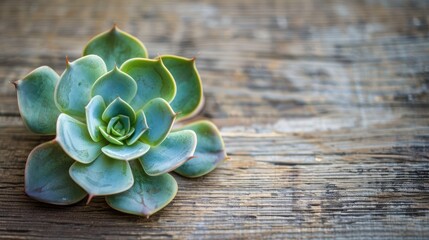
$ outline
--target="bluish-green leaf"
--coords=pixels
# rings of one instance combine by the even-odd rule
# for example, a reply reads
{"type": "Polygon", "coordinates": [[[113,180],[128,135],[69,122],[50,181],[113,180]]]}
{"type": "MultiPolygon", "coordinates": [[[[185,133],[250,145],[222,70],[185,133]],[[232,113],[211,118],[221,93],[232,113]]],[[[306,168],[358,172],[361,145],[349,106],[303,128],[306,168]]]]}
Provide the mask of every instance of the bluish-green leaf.
{"type": "MultiPolygon", "coordinates": [[[[119,116],[118,116],[111,118],[109,122],[108,123],[106,130],[107,134],[112,134],[112,130],[114,125],[118,122],[119,118],[119,116]]],[[[116,136],[120,136],[120,133],[116,133],[116,131],[114,135],[116,136]]]]}
{"type": "Polygon", "coordinates": [[[175,197],[178,188],[177,183],[173,177],[167,173],[165,174],[153,177],[146,174],[139,163],[135,161],[130,161],[134,177],[134,185],[128,190],[124,192],[106,197],[106,201],[108,205],[117,210],[125,213],[149,217],[169,204],[175,197]]]}
{"type": "Polygon", "coordinates": [[[177,120],[184,119],[192,117],[199,113],[203,105],[203,92],[202,85],[199,74],[196,68],[195,59],[189,59],[181,57],[169,55],[165,55],[160,57],[167,68],[170,72],[174,78],[177,87],[177,91],[176,95],[174,99],[170,104],[174,111],[178,113],[177,120]]]}
{"type": "Polygon", "coordinates": [[[89,164],[84,164],[76,162],[72,165],[69,171],[70,175],[74,181],[84,189],[90,195],[90,199],[92,196],[109,195],[119,193],[125,191],[131,187],[134,181],[130,166],[127,161],[119,161],[111,158],[101,153],[98,158],[93,162],[89,164]]]}
{"type": "Polygon", "coordinates": [[[102,140],[103,138],[99,130],[100,126],[104,127],[105,125],[101,118],[102,114],[104,111],[106,107],[105,103],[102,97],[98,95],[93,97],[85,108],[86,116],[86,120],[88,131],[93,141],[98,142],[102,140]]]}
{"type": "Polygon", "coordinates": [[[184,163],[192,157],[196,148],[197,140],[196,134],[190,130],[183,130],[181,131],[173,132],[169,134],[167,138],[158,146],[150,149],[146,154],[139,158],[140,161],[145,171],[149,175],[154,176],[169,172],[175,169],[184,163]]]}
{"type": "Polygon", "coordinates": [[[55,141],[48,142],[38,146],[32,151],[28,157],[25,172],[25,191],[27,195],[39,201],[52,204],[61,205],[69,205],[80,201],[86,196],[86,192],[73,181],[69,176],[68,171],[74,160],[69,157],[55,141]]]}
{"type": "Polygon", "coordinates": [[[127,102],[131,101],[134,97],[137,91],[137,85],[135,81],[127,74],[123,72],[116,67],[114,69],[102,76],[96,81],[92,87],[91,95],[93,96],[98,95],[102,96],[106,104],[110,104],[113,100],[119,97],[127,102]]]}
{"type": "Polygon", "coordinates": [[[106,129],[104,128],[106,127],[99,127],[99,129],[103,137],[109,142],[116,145],[125,145],[122,142],[115,137],[107,133],[106,129]]]}
{"type": "Polygon", "coordinates": [[[23,120],[28,129],[39,134],[55,134],[56,128],[56,121],[60,113],[55,104],[54,97],[54,93],[55,87],[59,80],[58,74],[50,68],[45,65],[34,70],[22,79],[14,82],[17,92],[19,110],[23,120]]]}
{"type": "Polygon", "coordinates": [[[155,98],[162,98],[169,102],[173,99],[176,94],[176,85],[172,76],[160,59],[156,60],[137,58],[135,59],[131,59],[127,61],[121,66],[121,70],[131,76],[137,82],[137,92],[134,98],[130,103],[130,104],[136,111],[141,109],[146,103],[155,98]]]}
{"type": "Polygon", "coordinates": [[[83,55],[95,54],[101,57],[106,63],[108,69],[111,70],[116,66],[120,66],[124,62],[129,59],[138,57],[145,58],[148,56],[147,51],[144,45],[138,39],[123,31],[114,26],[111,30],[102,33],[96,36],[88,42],[85,48],[84,47],[83,55]]]}
{"type": "Polygon", "coordinates": [[[91,99],[91,88],[94,82],[101,76],[107,72],[106,67],[102,59],[95,55],[89,55],[84,57],[80,58],[73,62],[67,64],[67,67],[60,79],[55,91],[55,99],[57,107],[64,113],[80,119],[85,119],[85,107],[91,99]]]}
{"type": "Polygon", "coordinates": [[[114,129],[118,131],[123,131],[124,133],[125,134],[129,132],[131,127],[130,120],[129,116],[119,115],[119,119],[118,124],[120,123],[120,127],[118,127],[114,126],[114,129]]]}
{"type": "Polygon", "coordinates": [[[94,142],[88,132],[86,125],[71,117],[63,113],[59,117],[57,123],[57,135],[56,139],[61,146],[68,155],[77,161],[83,163],[89,163],[95,160],[99,156],[101,152],[101,148],[106,144],[105,141],[94,142]]]}
{"type": "Polygon", "coordinates": [[[147,122],[149,129],[143,133],[141,138],[142,142],[146,143],[152,146],[157,146],[163,141],[170,131],[176,115],[173,110],[165,100],[161,98],[156,98],[147,103],[144,107],[143,110],[146,116],[147,122]]]}
{"type": "Polygon", "coordinates": [[[120,146],[112,144],[110,144],[102,148],[103,153],[110,157],[115,159],[128,161],[131,160],[138,158],[145,154],[150,148],[150,146],[141,142],[137,141],[133,145],[127,146],[120,146]]]}
{"type": "Polygon", "coordinates": [[[135,130],[134,134],[126,141],[127,145],[131,145],[135,143],[142,135],[148,128],[148,127],[145,115],[143,111],[139,111],[136,115],[135,130]]]}
{"type": "Polygon", "coordinates": [[[132,128],[127,132],[129,133],[124,134],[124,135],[117,138],[117,139],[121,141],[127,139],[134,133],[135,129],[134,127],[130,127],[132,128]]]}
{"type": "Polygon", "coordinates": [[[108,122],[110,119],[119,115],[123,115],[129,117],[131,124],[134,124],[136,118],[135,113],[133,109],[130,105],[120,98],[117,98],[109,104],[104,112],[103,111],[102,117],[103,121],[108,122]]]}
{"type": "Polygon", "coordinates": [[[212,123],[208,121],[199,121],[181,128],[192,130],[196,133],[197,137],[197,146],[194,154],[195,158],[191,159],[175,170],[175,171],[181,175],[192,178],[202,176],[210,172],[215,169],[217,165],[227,158],[226,152],[222,138],[216,126],[212,123]]]}

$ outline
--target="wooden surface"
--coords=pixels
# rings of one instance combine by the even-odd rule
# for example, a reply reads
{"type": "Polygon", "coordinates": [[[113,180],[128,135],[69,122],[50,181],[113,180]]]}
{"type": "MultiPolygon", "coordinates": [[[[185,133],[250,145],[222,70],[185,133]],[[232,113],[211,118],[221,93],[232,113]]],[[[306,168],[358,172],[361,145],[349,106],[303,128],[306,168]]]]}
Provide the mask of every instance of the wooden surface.
{"type": "Polygon", "coordinates": [[[90,6],[84,0],[62,1],[29,1],[1,0],[0,6],[0,238],[157,238],[221,239],[262,238],[428,239],[429,232],[429,1],[324,1],[320,0],[266,1],[249,0],[191,1],[92,1],[90,6]],[[84,44],[95,34],[108,29],[114,23],[144,41],[152,57],[168,53],[197,58],[197,64],[203,79],[206,103],[202,117],[214,121],[222,132],[230,159],[209,175],[192,181],[175,175],[179,185],[177,197],[169,206],[149,219],[126,215],[108,208],[103,198],[95,198],[89,207],[82,202],[73,206],[59,207],[39,203],[27,197],[23,191],[25,162],[31,148],[51,138],[33,135],[25,129],[18,113],[15,90],[9,82],[20,78],[39,65],[50,65],[60,74],[64,68],[66,55],[73,60],[79,57],[84,44]]]}

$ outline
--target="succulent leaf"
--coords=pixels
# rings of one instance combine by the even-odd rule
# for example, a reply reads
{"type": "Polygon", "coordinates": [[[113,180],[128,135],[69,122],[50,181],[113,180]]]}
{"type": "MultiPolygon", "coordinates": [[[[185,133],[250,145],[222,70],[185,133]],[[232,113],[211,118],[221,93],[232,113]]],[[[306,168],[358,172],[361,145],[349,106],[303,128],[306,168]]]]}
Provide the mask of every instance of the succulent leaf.
{"type": "Polygon", "coordinates": [[[83,55],[95,54],[101,57],[105,62],[109,70],[113,69],[116,66],[120,66],[124,62],[129,59],[134,58],[145,58],[148,56],[147,51],[144,45],[136,38],[114,26],[111,30],[102,33],[96,36],[88,42],[85,48],[84,47],[83,55]]]}
{"type": "MultiPolygon", "coordinates": [[[[108,123],[106,130],[107,134],[111,134],[112,132],[113,126],[118,122],[119,118],[119,116],[117,116],[112,118],[111,118],[108,123]]],[[[115,134],[113,135],[120,136],[120,134],[115,131],[115,134]]]]}
{"type": "Polygon", "coordinates": [[[60,112],[55,104],[54,97],[54,93],[55,87],[59,80],[59,77],[57,73],[49,67],[43,66],[32,71],[22,79],[14,82],[17,92],[17,96],[20,113],[23,119],[25,124],[29,130],[35,133],[48,135],[55,134],[56,129],[55,124],[60,112]]]}
{"type": "Polygon", "coordinates": [[[133,134],[126,142],[127,145],[131,145],[135,143],[142,135],[148,128],[148,127],[145,115],[143,111],[139,111],[136,115],[135,130],[133,134]]]}
{"type": "Polygon", "coordinates": [[[101,118],[102,114],[104,111],[106,107],[105,103],[102,97],[98,95],[93,97],[85,108],[86,118],[86,120],[88,131],[93,141],[98,142],[102,140],[103,139],[99,129],[100,126],[104,127],[105,125],[101,118]]]}
{"type": "Polygon", "coordinates": [[[69,205],[80,201],[86,196],[86,192],[71,179],[68,173],[69,168],[73,164],[74,160],[69,157],[55,141],[49,141],[38,146],[29,154],[25,170],[25,191],[27,195],[39,201],[52,204],[61,205],[69,205]]]}
{"type": "Polygon", "coordinates": [[[131,160],[138,158],[145,154],[150,148],[150,146],[141,142],[137,141],[133,145],[125,146],[126,147],[116,145],[114,144],[110,144],[102,148],[103,153],[110,157],[115,159],[128,161],[131,160]]]}
{"type": "Polygon", "coordinates": [[[195,151],[197,140],[196,134],[190,130],[181,130],[183,131],[171,132],[168,136],[161,144],[156,147],[150,149],[146,154],[139,158],[140,161],[146,173],[151,176],[155,176],[160,175],[164,173],[169,172],[175,169],[184,163],[191,158],[195,151]]]}
{"type": "Polygon", "coordinates": [[[156,60],[137,58],[126,61],[120,69],[132,77],[137,82],[137,93],[130,103],[130,104],[136,111],[141,109],[146,103],[155,98],[162,98],[169,102],[173,99],[176,94],[176,85],[174,79],[163,63],[160,59],[156,60]]]}
{"type": "Polygon", "coordinates": [[[86,125],[71,117],[66,114],[62,113],[58,118],[57,123],[57,135],[56,139],[59,144],[68,155],[72,158],[79,162],[87,164],[95,160],[101,153],[101,148],[105,145],[105,141],[94,142],[88,132],[86,125]]]}
{"type": "Polygon", "coordinates": [[[177,119],[179,120],[193,117],[194,115],[198,114],[204,103],[203,98],[203,92],[201,80],[198,72],[195,65],[195,58],[189,59],[181,57],[169,55],[163,55],[158,58],[161,58],[164,64],[174,78],[177,88],[177,92],[175,97],[170,104],[174,111],[178,113],[177,119]]]}
{"type": "Polygon", "coordinates": [[[122,142],[115,137],[110,135],[107,131],[105,127],[100,126],[99,129],[103,137],[109,142],[116,145],[125,145],[122,142]]]}
{"type": "Polygon", "coordinates": [[[216,126],[208,121],[200,121],[170,132],[175,120],[181,120],[193,117],[202,109],[204,103],[202,84],[195,63],[195,58],[190,59],[171,55],[163,55],[152,60],[147,58],[147,51],[143,44],[137,39],[114,26],[111,30],[100,34],[89,41],[83,52],[84,56],[73,62],[67,61],[67,69],[59,76],[50,68],[45,66],[38,68],[20,80],[13,82],[16,88],[21,115],[29,130],[42,134],[58,134],[54,140],[38,146],[29,154],[26,167],[25,191],[30,197],[43,202],[61,205],[73,204],[81,200],[89,193],[88,203],[95,196],[105,195],[107,203],[113,208],[123,212],[148,217],[166,206],[175,196],[178,188],[175,179],[167,173],[175,170],[178,174],[188,177],[198,177],[209,173],[222,161],[227,158],[223,140],[216,126]]]}
{"type": "Polygon", "coordinates": [[[107,104],[109,104],[118,97],[122,99],[127,102],[131,101],[134,97],[137,91],[137,85],[135,81],[127,74],[123,72],[116,67],[114,69],[100,77],[94,84],[92,87],[91,96],[99,95],[103,97],[107,104]]]}
{"type": "Polygon", "coordinates": [[[183,176],[193,178],[202,176],[210,172],[215,169],[218,164],[227,158],[226,152],[222,138],[216,126],[212,123],[208,121],[203,120],[188,125],[180,129],[187,129],[192,130],[196,133],[197,137],[197,144],[196,149],[194,154],[195,158],[191,159],[175,170],[178,173],[183,176]]]}
{"type": "Polygon", "coordinates": [[[125,191],[131,187],[134,181],[130,166],[127,161],[119,161],[111,158],[101,153],[96,160],[89,164],[84,164],[76,162],[70,167],[69,172],[71,178],[87,192],[90,196],[109,195],[119,193],[125,191]]]}
{"type": "Polygon", "coordinates": [[[129,132],[125,134],[117,138],[117,139],[121,141],[127,139],[134,133],[135,129],[134,127],[130,127],[132,128],[128,131],[129,132]]]}
{"type": "Polygon", "coordinates": [[[125,213],[149,217],[169,204],[174,198],[177,192],[178,187],[176,181],[170,174],[166,173],[155,177],[147,175],[143,170],[140,164],[135,161],[130,161],[134,177],[134,185],[128,190],[124,192],[106,197],[106,201],[108,205],[117,210],[125,213]]]}
{"type": "Polygon", "coordinates": [[[126,102],[119,97],[118,97],[108,105],[102,115],[102,120],[106,122],[108,122],[110,119],[119,115],[123,115],[129,117],[131,124],[134,124],[136,118],[135,113],[132,107],[126,102]]]}
{"type": "Polygon", "coordinates": [[[99,77],[107,72],[105,64],[101,58],[95,55],[89,55],[84,57],[80,58],[73,62],[68,63],[66,69],[61,76],[55,90],[55,102],[60,111],[67,114],[80,119],[85,119],[85,107],[91,99],[90,91],[93,84],[99,77]]]}
{"type": "Polygon", "coordinates": [[[170,131],[175,119],[176,115],[168,103],[164,99],[160,98],[155,98],[146,104],[143,108],[143,110],[145,113],[149,129],[143,133],[142,137],[140,138],[143,142],[152,146],[156,146],[160,144],[166,137],[170,131]]]}

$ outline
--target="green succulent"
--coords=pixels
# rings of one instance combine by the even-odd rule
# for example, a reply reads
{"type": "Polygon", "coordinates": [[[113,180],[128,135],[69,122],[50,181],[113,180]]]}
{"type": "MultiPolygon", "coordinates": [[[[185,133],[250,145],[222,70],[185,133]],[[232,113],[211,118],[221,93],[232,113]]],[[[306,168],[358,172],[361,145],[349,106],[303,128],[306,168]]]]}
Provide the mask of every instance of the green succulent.
{"type": "Polygon", "coordinates": [[[149,216],[166,206],[175,197],[178,187],[176,181],[168,172],[174,171],[179,174],[190,178],[202,176],[210,172],[226,158],[223,141],[215,125],[208,121],[200,121],[172,130],[174,122],[193,117],[198,113],[203,104],[203,92],[200,78],[195,66],[195,60],[171,55],[163,55],[149,60],[146,48],[139,40],[114,26],[111,30],[100,34],[89,41],[83,52],[84,56],[72,62],[66,61],[66,68],[61,76],[47,66],[37,68],[22,79],[15,82],[20,112],[26,126],[33,132],[46,135],[56,135],[55,139],[37,146],[28,156],[25,172],[25,191],[27,195],[42,202],[60,205],[69,205],[80,201],[88,195],[88,204],[93,196],[105,196],[107,202],[112,208],[126,213],[149,216]]]}

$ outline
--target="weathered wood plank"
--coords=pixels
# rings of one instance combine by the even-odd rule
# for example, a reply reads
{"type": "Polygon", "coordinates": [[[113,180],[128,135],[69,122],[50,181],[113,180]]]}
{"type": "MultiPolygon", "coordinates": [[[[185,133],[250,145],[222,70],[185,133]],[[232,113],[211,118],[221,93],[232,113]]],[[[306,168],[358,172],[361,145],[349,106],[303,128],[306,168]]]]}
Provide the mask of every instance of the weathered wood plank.
{"type": "Polygon", "coordinates": [[[424,239],[429,237],[429,83],[428,79],[429,65],[429,1],[341,1],[337,0],[241,1],[143,1],[109,1],[87,3],[81,0],[33,1],[5,1],[0,2],[0,162],[0,238],[110,238],[163,238],[218,239],[279,238],[424,239]],[[89,207],[81,203],[67,207],[57,207],[36,202],[23,194],[25,160],[32,148],[51,138],[33,135],[25,129],[19,116],[14,89],[11,83],[39,65],[49,65],[59,73],[63,71],[65,54],[72,59],[78,58],[85,43],[92,35],[109,28],[113,22],[143,40],[152,56],[166,53],[197,57],[197,65],[203,78],[206,106],[200,118],[212,119],[220,128],[231,159],[203,178],[191,180],[175,175],[179,185],[178,195],[172,203],[159,213],[148,219],[125,215],[109,208],[102,198],[96,198],[89,207]]]}

